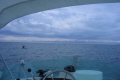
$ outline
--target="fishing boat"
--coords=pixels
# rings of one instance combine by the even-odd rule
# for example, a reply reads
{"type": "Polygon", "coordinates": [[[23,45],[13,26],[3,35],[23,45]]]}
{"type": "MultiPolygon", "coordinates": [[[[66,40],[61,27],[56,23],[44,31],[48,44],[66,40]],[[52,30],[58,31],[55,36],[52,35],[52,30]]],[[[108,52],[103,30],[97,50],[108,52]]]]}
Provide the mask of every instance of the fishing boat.
{"type": "MultiPolygon", "coordinates": [[[[0,7],[0,28],[2,28],[6,26],[7,24],[16,19],[30,14],[43,11],[48,10],[59,8],[71,6],[82,5],[92,4],[109,3],[119,3],[120,1],[120,0],[1,0],[0,7]]],[[[26,71],[24,67],[25,66],[24,59],[23,61],[22,59],[20,64],[23,71],[24,77],[26,78],[14,78],[14,77],[11,72],[11,71],[8,66],[2,55],[3,54],[0,54],[1,58],[5,65],[7,69],[9,74],[11,77],[12,78],[8,80],[71,80],[69,79],[78,80],[103,80],[103,73],[101,71],[91,70],[76,70],[75,67],[77,58],[75,56],[73,59],[73,65],[66,66],[63,70],[53,70],[55,71],[49,70],[38,70],[38,74],[39,73],[41,74],[38,76],[34,76],[32,69],[28,68],[26,71]],[[59,76],[55,78],[53,78],[54,73],[57,73],[55,72],[59,72],[59,76]],[[27,70],[29,74],[30,72],[31,77],[27,77],[26,75],[26,72],[27,70]]],[[[0,74],[0,79],[3,73],[1,71],[0,74]]],[[[7,75],[3,77],[7,77],[8,74],[5,74],[7,75]]],[[[108,79],[109,78],[105,79],[108,80],[108,79]]]]}

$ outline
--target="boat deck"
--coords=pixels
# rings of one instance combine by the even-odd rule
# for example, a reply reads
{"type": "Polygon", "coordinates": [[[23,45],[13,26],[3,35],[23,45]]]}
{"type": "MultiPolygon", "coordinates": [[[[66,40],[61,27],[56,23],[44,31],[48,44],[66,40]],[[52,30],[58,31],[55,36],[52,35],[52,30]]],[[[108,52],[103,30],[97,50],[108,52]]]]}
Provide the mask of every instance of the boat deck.
{"type": "MultiPolygon", "coordinates": [[[[119,78],[120,71],[119,73],[120,69],[120,65],[116,64],[109,63],[103,62],[98,61],[94,60],[87,59],[77,58],[76,69],[77,70],[97,70],[102,72],[103,74],[103,80],[119,80],[120,76],[119,78]]],[[[40,69],[47,69],[52,70],[52,71],[57,69],[58,71],[58,69],[63,70],[65,66],[72,65],[73,61],[73,57],[70,57],[68,58],[55,59],[49,60],[42,60],[38,61],[40,60],[37,61],[25,62],[25,67],[24,67],[26,75],[28,76],[26,77],[31,77],[31,74],[26,71],[28,70],[26,69],[31,68],[34,75],[35,76],[39,76],[39,74],[35,72],[40,69]]],[[[9,65],[8,65],[15,79],[20,78],[25,78],[25,77],[22,70],[20,63],[15,64],[9,65]]],[[[3,74],[1,78],[1,80],[11,80],[9,79],[13,80],[12,79],[7,70],[5,66],[3,70],[2,69],[3,74]]],[[[58,76],[58,74],[54,75],[57,76],[58,76]]]]}

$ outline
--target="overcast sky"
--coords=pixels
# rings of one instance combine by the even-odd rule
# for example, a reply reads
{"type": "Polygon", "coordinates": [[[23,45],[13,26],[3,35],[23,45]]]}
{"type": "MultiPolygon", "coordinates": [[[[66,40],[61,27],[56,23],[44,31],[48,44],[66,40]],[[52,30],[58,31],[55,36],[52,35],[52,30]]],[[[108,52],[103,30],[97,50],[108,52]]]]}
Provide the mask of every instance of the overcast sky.
{"type": "Polygon", "coordinates": [[[112,42],[116,43],[120,43],[120,3],[111,3],[107,4],[99,4],[85,5],[69,7],[62,8],[45,11],[36,13],[19,18],[11,22],[5,27],[1,29],[0,30],[0,42],[40,42],[47,41],[52,42],[50,41],[69,42],[94,42],[102,43],[106,42],[108,43],[112,42]]]}

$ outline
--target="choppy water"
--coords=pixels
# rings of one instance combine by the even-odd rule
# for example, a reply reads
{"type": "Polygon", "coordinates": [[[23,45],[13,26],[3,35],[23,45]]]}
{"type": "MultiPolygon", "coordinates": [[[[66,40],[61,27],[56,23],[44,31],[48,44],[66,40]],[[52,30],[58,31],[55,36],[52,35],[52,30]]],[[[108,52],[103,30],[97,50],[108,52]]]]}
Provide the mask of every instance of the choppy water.
{"type": "MultiPolygon", "coordinates": [[[[26,62],[33,61],[34,65],[35,68],[35,63],[34,61],[45,60],[50,60],[48,61],[46,62],[50,62],[53,65],[53,60],[52,63],[50,61],[52,59],[68,58],[74,56],[78,56],[80,60],[77,62],[80,63],[80,66],[76,68],[80,69],[84,69],[86,66],[86,69],[93,69],[93,66],[87,65],[87,67],[85,63],[99,66],[99,68],[94,67],[95,69],[102,70],[108,69],[107,66],[111,67],[110,69],[113,68],[118,68],[110,72],[114,72],[120,70],[119,68],[120,66],[115,67],[115,66],[112,67],[113,64],[119,65],[120,63],[120,45],[116,45],[102,44],[75,44],[53,43],[15,43],[1,42],[0,45],[0,52],[3,56],[8,65],[12,65],[16,63],[17,64],[19,63],[21,59],[24,59],[26,62]],[[22,49],[23,44],[26,48],[27,49],[22,49]],[[100,61],[98,62],[93,62],[95,61],[100,61]],[[103,64],[98,64],[100,63],[105,63],[103,64]],[[90,61],[93,60],[92,62],[90,61]]],[[[1,68],[1,71],[4,66],[3,62],[2,61],[0,57],[0,70],[1,68]]],[[[119,71],[116,76],[113,77],[118,77],[117,79],[120,79],[119,77],[119,71]]],[[[111,73],[106,72],[107,75],[111,73]]],[[[69,62],[65,62],[65,64],[67,63],[71,63],[69,62]]],[[[56,64],[59,62],[60,62],[59,60],[56,64]]],[[[69,60],[70,61],[72,62],[73,61],[69,60]]],[[[64,61],[61,62],[64,63],[64,61]]],[[[42,61],[41,64],[43,64],[42,61]]],[[[56,67],[55,67],[53,68],[58,68],[56,67]]],[[[12,73],[17,73],[15,72],[14,72],[12,73]]],[[[40,62],[36,63],[37,64],[40,62]]],[[[60,59],[62,60],[64,59],[60,59]]],[[[78,63],[77,65],[79,65],[78,63]]],[[[49,66],[48,68],[50,68],[49,66]]],[[[38,69],[37,67],[36,69],[38,69]]],[[[45,62],[44,63],[45,65],[45,62]]]]}

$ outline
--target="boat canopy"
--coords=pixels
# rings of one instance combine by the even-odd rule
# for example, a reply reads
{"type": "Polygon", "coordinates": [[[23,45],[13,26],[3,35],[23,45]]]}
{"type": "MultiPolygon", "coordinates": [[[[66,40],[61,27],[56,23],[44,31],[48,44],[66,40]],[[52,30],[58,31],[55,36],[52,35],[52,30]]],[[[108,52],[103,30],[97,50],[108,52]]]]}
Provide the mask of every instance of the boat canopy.
{"type": "Polygon", "coordinates": [[[120,0],[0,0],[0,28],[4,27],[6,25],[13,20],[26,15],[38,12],[52,9],[64,7],[79,5],[91,4],[104,3],[113,3],[120,2],[120,0]]]}

